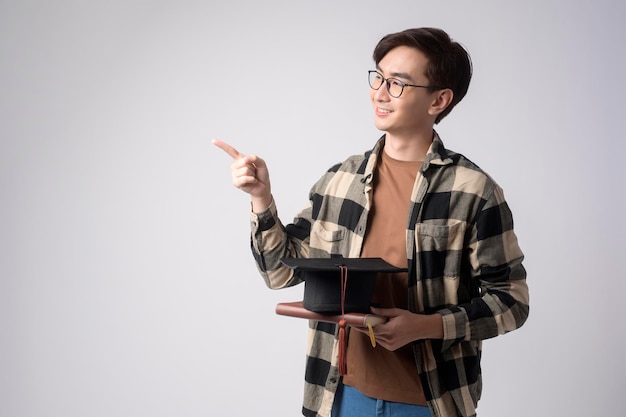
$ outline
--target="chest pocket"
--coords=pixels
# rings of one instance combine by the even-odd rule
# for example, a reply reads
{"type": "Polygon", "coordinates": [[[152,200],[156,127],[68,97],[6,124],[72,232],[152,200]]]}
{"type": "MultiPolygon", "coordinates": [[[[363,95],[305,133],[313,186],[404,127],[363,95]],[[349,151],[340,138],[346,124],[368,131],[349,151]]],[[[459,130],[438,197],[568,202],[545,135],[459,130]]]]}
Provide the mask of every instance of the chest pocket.
{"type": "Polygon", "coordinates": [[[466,227],[466,223],[460,221],[449,225],[439,225],[423,223],[417,224],[415,238],[417,257],[417,272],[423,293],[425,304],[431,306],[457,304],[460,284],[462,259],[466,227]]]}
{"type": "Polygon", "coordinates": [[[345,228],[333,223],[323,223],[319,221],[313,222],[310,238],[310,257],[324,257],[333,254],[333,255],[340,254],[347,258],[348,254],[345,253],[346,247],[344,240],[347,232],[345,228]]]}

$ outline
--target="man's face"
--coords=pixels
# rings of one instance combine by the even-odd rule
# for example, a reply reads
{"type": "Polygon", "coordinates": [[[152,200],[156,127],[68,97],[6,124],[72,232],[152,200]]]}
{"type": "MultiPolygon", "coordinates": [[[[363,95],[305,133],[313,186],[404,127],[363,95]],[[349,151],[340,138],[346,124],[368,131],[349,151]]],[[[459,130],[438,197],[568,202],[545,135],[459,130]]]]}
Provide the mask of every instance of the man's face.
{"type": "MultiPolygon", "coordinates": [[[[386,132],[390,135],[399,137],[403,136],[408,137],[432,129],[435,117],[428,112],[435,95],[425,88],[405,87],[400,97],[395,98],[390,95],[384,83],[378,90],[370,89],[370,95],[375,117],[375,126],[380,130],[386,132]]],[[[425,69],[428,61],[425,55],[415,48],[400,46],[389,51],[377,65],[377,70],[386,78],[395,78],[405,83],[426,86],[431,84],[425,75],[425,69]]]]}

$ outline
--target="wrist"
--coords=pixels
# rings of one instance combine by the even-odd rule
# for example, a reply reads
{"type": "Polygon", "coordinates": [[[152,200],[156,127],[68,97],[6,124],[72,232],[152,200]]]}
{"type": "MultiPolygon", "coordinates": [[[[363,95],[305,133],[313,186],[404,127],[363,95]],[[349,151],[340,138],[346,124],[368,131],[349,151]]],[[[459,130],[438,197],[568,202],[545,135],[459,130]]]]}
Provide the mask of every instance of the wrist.
{"type": "Polygon", "coordinates": [[[273,199],[272,194],[260,196],[251,196],[251,200],[252,212],[256,213],[260,213],[267,210],[271,204],[273,199]]]}
{"type": "Polygon", "coordinates": [[[435,314],[428,315],[429,320],[428,331],[430,339],[443,339],[444,335],[443,324],[443,319],[441,315],[437,313],[433,313],[435,314]]]}

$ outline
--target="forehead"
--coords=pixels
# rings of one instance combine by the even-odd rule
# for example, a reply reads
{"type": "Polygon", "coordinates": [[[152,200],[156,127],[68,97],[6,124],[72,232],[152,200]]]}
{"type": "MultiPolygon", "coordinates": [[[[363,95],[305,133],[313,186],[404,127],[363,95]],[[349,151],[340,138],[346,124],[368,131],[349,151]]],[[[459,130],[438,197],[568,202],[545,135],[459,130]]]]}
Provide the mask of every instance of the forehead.
{"type": "Polygon", "coordinates": [[[382,71],[385,76],[389,77],[393,76],[407,78],[414,81],[423,79],[428,61],[427,57],[418,49],[406,46],[400,46],[392,49],[385,55],[377,65],[378,69],[382,71]]]}

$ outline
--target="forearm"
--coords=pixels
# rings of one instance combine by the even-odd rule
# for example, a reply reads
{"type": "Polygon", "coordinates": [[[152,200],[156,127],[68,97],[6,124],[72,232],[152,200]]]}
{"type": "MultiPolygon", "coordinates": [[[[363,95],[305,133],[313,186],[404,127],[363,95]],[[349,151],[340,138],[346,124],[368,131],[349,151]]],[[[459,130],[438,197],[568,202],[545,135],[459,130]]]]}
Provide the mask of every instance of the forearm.
{"type": "Polygon", "coordinates": [[[294,285],[300,282],[294,274],[292,269],[282,264],[281,259],[289,257],[303,257],[307,255],[308,249],[306,243],[290,235],[279,219],[275,203],[272,199],[265,211],[257,213],[251,212],[251,248],[259,270],[269,288],[276,289],[294,285]]]}
{"type": "Polygon", "coordinates": [[[273,200],[271,193],[269,193],[259,196],[251,196],[251,209],[253,213],[262,213],[268,209],[273,200]]]}
{"type": "Polygon", "coordinates": [[[444,336],[443,320],[441,315],[437,313],[433,314],[427,315],[420,315],[422,323],[421,327],[424,328],[418,336],[420,336],[420,339],[442,339],[444,336]]]}
{"type": "MultiPolygon", "coordinates": [[[[508,279],[498,282],[483,280],[482,295],[457,306],[452,306],[440,311],[443,319],[444,337],[444,345],[449,346],[460,341],[475,340],[482,340],[498,336],[514,330],[522,326],[528,317],[529,309],[529,302],[528,289],[525,278],[513,277],[509,274],[508,279]]],[[[517,274],[522,274],[523,268],[519,265],[511,269],[514,272],[520,270],[517,274]]]]}

